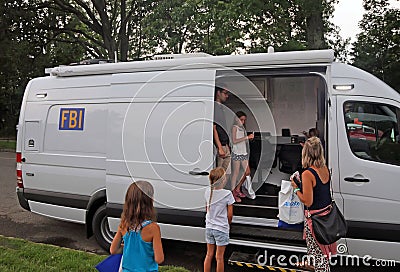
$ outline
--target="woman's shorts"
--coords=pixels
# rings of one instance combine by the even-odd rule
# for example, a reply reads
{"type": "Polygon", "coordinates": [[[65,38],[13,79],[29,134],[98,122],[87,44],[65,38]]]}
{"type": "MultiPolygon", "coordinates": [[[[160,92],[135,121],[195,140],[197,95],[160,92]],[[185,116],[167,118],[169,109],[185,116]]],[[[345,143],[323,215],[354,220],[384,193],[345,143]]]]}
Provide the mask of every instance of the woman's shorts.
{"type": "Polygon", "coordinates": [[[221,231],[213,229],[207,228],[206,227],[206,232],[205,236],[206,240],[206,243],[211,244],[215,244],[218,246],[225,246],[229,244],[229,233],[225,233],[221,231]]]}
{"type": "Polygon", "coordinates": [[[247,154],[243,155],[239,155],[234,153],[231,154],[232,160],[237,161],[241,161],[248,160],[249,155],[247,154]]]}

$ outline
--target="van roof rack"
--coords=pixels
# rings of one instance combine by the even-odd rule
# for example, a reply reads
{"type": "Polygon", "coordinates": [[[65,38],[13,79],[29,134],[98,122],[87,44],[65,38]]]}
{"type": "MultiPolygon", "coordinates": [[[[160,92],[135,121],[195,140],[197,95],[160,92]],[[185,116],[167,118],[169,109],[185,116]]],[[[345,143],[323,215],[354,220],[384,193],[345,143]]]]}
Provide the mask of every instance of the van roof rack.
{"type": "MultiPolygon", "coordinates": [[[[109,60],[105,62],[97,62],[100,63],[110,63],[107,65],[82,65],[62,66],[51,68],[46,68],[45,73],[51,76],[63,77],[95,75],[154,71],[164,71],[172,69],[204,69],[220,67],[234,68],[237,67],[264,67],[267,65],[278,65],[280,66],[288,64],[309,65],[311,64],[316,65],[332,63],[334,60],[334,51],[330,49],[326,50],[294,51],[288,52],[268,53],[264,53],[237,55],[212,56],[208,54],[204,53],[174,54],[160,55],[154,55],[153,60],[143,61],[121,62],[115,63],[109,60]]],[[[93,60],[88,63],[96,63],[93,60]]]]}
{"type": "Polygon", "coordinates": [[[84,65],[100,64],[109,63],[113,63],[114,61],[110,59],[86,59],[88,60],[83,60],[79,62],[74,63],[70,63],[69,66],[84,65]]]}
{"type": "MultiPolygon", "coordinates": [[[[68,65],[61,65],[57,66],[60,68],[65,67],[75,66],[88,65],[99,64],[114,63],[114,61],[110,59],[86,59],[88,60],[84,60],[77,62],[71,63],[68,65]]],[[[45,74],[51,74],[52,69],[55,69],[53,68],[45,68],[45,74]]]]}
{"type": "Polygon", "coordinates": [[[200,57],[211,57],[212,55],[202,52],[198,52],[196,53],[175,54],[166,54],[154,55],[153,58],[154,60],[158,60],[175,59],[191,58],[200,57]]]}

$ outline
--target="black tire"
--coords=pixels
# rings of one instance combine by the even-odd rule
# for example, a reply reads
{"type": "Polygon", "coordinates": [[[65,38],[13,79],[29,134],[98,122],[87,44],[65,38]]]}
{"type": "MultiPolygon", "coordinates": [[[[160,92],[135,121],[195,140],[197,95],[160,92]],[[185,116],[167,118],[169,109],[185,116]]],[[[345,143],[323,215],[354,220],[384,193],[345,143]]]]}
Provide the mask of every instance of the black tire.
{"type": "Polygon", "coordinates": [[[95,238],[97,242],[102,248],[108,252],[109,252],[110,247],[115,233],[111,232],[108,222],[106,214],[106,205],[104,204],[98,208],[95,213],[93,217],[92,223],[92,227],[95,238]]]}

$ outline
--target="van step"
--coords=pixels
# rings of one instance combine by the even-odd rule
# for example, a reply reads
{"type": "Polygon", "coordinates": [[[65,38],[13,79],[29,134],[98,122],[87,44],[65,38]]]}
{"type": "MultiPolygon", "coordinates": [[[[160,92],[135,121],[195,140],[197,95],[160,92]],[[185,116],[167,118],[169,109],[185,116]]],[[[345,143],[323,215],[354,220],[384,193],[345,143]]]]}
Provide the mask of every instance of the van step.
{"type": "Polygon", "coordinates": [[[273,263],[270,263],[266,262],[264,257],[259,255],[258,253],[254,254],[243,253],[239,252],[233,252],[229,258],[228,260],[228,264],[234,266],[252,268],[260,269],[263,270],[289,272],[302,272],[307,270],[300,270],[296,268],[288,267],[282,267],[277,264],[273,263]]]}
{"type": "Polygon", "coordinates": [[[278,210],[277,206],[263,206],[248,204],[245,202],[241,203],[235,203],[234,206],[234,214],[236,215],[249,217],[268,218],[273,219],[277,219],[278,214],[279,210],[278,210]]]}
{"type": "Polygon", "coordinates": [[[266,183],[264,183],[256,192],[257,195],[265,195],[278,196],[280,190],[280,186],[275,186],[277,185],[266,183]]]}
{"type": "Polygon", "coordinates": [[[282,246],[282,248],[293,247],[297,248],[295,249],[297,250],[301,250],[305,252],[307,248],[306,249],[306,244],[305,239],[302,243],[302,241],[293,240],[295,241],[284,241],[280,240],[277,242],[278,241],[272,239],[268,240],[267,240],[263,238],[256,238],[258,237],[251,238],[245,237],[247,238],[234,237],[230,234],[230,239],[237,241],[240,241],[237,243],[243,245],[243,241],[244,241],[248,244],[272,244],[277,245],[277,244],[282,246]]]}
{"type": "Polygon", "coordinates": [[[279,187],[271,184],[264,183],[259,190],[257,190],[255,199],[246,198],[242,198],[240,203],[234,203],[234,214],[240,216],[253,217],[273,219],[277,219],[278,212],[278,197],[279,187]]]}
{"type": "Polygon", "coordinates": [[[277,196],[263,195],[256,195],[256,197],[255,199],[245,198],[241,198],[242,202],[241,202],[237,204],[242,204],[258,206],[277,207],[278,207],[278,198],[277,196]]]}
{"type": "Polygon", "coordinates": [[[242,240],[251,239],[255,241],[280,243],[283,242],[289,245],[297,245],[304,246],[306,241],[303,238],[303,232],[298,230],[294,230],[282,229],[271,227],[261,227],[257,226],[232,224],[230,231],[230,237],[233,239],[238,239],[242,240]]]}

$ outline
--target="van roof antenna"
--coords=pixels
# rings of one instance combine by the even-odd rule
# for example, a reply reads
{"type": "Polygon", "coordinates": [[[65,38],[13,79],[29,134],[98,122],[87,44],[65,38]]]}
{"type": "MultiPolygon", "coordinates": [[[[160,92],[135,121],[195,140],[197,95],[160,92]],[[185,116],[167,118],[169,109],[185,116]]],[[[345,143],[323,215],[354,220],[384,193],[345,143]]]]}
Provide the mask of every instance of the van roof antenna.
{"type": "Polygon", "coordinates": [[[268,49],[268,53],[274,53],[274,47],[273,46],[269,46],[268,49]]]}

